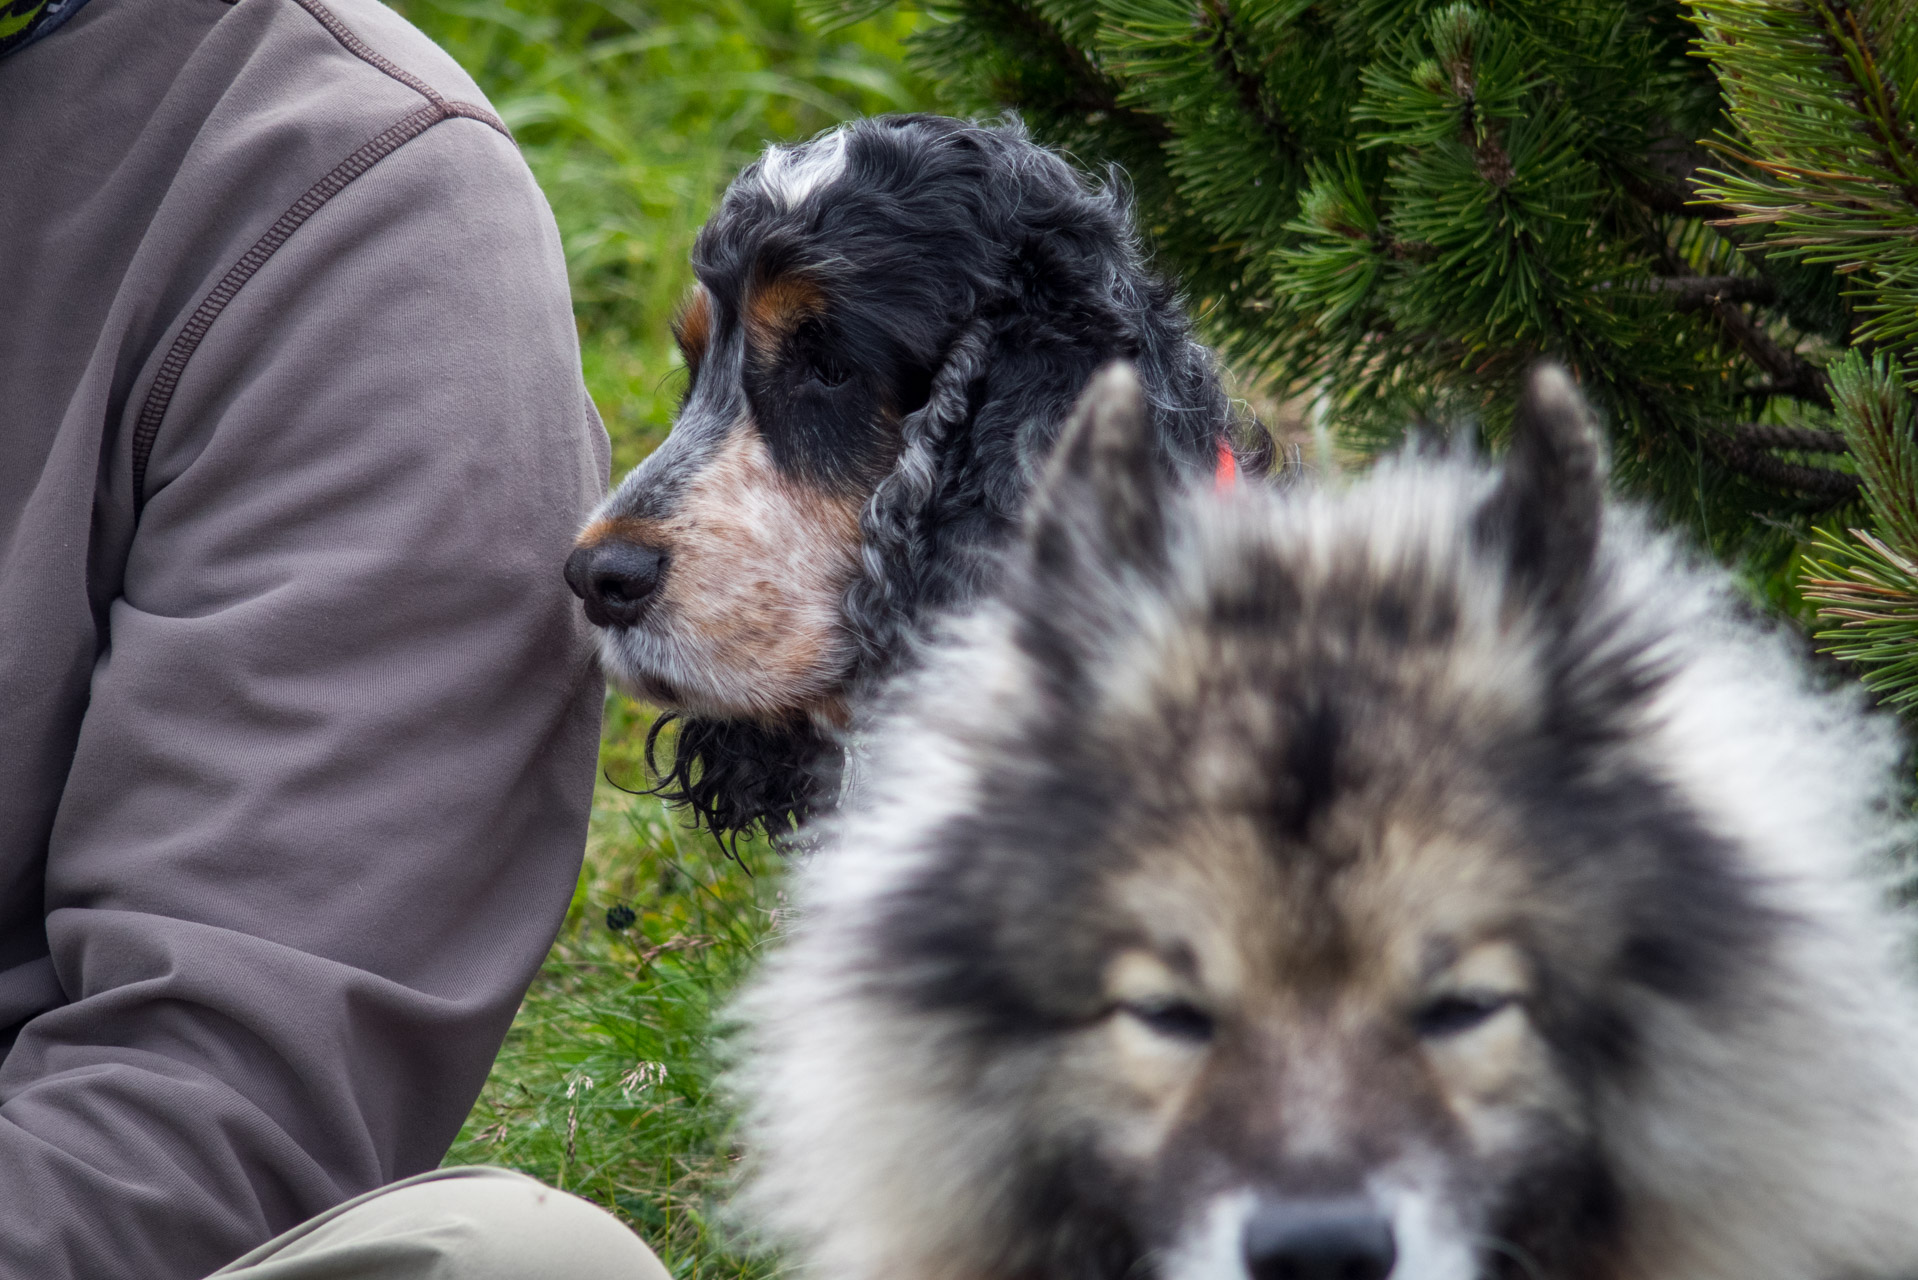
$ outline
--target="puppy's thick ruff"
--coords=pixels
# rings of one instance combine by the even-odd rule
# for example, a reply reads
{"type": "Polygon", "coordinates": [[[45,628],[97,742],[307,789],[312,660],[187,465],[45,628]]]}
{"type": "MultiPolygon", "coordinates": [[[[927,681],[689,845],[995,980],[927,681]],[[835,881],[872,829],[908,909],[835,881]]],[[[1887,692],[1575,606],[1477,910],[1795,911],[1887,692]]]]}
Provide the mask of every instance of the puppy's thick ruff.
{"type": "Polygon", "coordinates": [[[794,148],[774,148],[739,176],[694,248],[697,283],[678,328],[691,382],[670,438],[616,490],[583,532],[566,574],[600,630],[605,668],[616,683],[685,716],[667,787],[717,830],[778,829],[809,807],[817,766],[867,686],[903,658],[921,617],[977,591],[1077,395],[1093,371],[1115,356],[1135,360],[1148,392],[1150,429],[1162,466],[1210,470],[1231,420],[1214,368],[1168,289],[1146,272],[1118,181],[1096,188],[1012,123],[989,126],[915,115],[860,121],[794,148]]]}
{"type": "Polygon", "coordinates": [[[1536,377],[1502,468],[1408,454],[1340,492],[1170,491],[1149,460],[1133,383],[1105,375],[1061,445],[1005,585],[888,698],[863,803],[829,822],[800,886],[798,923],[747,999],[752,1212],[764,1229],[834,1280],[1469,1280],[1785,1280],[1918,1274],[1918,1040],[1896,932],[1866,866],[1894,840],[1894,736],[1854,695],[1814,690],[1787,641],[1744,619],[1722,572],[1693,564],[1632,511],[1603,504],[1600,453],[1575,390],[1554,370],[1536,377]]]}

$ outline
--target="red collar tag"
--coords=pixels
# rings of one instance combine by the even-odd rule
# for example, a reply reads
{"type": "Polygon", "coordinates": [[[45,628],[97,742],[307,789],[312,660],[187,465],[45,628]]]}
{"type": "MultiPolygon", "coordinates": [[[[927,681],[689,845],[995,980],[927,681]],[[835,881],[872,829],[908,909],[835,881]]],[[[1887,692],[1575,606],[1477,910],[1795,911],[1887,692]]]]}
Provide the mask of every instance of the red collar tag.
{"type": "Polygon", "coordinates": [[[1237,463],[1228,440],[1223,436],[1219,439],[1217,462],[1215,473],[1215,489],[1220,492],[1224,492],[1232,488],[1236,483],[1238,474],[1237,463]]]}

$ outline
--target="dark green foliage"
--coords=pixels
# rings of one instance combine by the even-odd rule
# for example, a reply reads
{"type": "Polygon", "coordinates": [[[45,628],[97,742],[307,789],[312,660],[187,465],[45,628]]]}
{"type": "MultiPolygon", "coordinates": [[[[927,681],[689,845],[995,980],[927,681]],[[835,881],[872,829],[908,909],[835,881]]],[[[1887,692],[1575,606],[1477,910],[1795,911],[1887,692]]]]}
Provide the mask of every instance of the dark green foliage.
{"type": "Polygon", "coordinates": [[[1854,350],[1830,367],[1835,412],[1859,469],[1875,532],[1852,528],[1849,540],[1820,530],[1805,563],[1804,596],[1819,606],[1820,619],[1836,625],[1817,636],[1837,658],[1863,665],[1865,683],[1889,704],[1907,711],[1918,705],[1918,487],[1918,438],[1914,438],[1914,406],[1900,367],[1884,352],[1869,362],[1854,350]]]}
{"type": "Polygon", "coordinates": [[[1701,0],[1694,7],[1706,38],[1702,47],[1719,75],[1738,128],[1719,148],[1737,167],[1712,175],[1703,192],[1734,210],[1736,227],[1762,229],[1764,246],[1777,253],[1837,269],[1860,317],[1852,341],[1897,351],[1909,364],[1918,338],[1918,115],[1909,94],[1918,88],[1918,14],[1897,0],[1854,4],[1807,0],[1796,3],[1701,0]]]}
{"type": "Polygon", "coordinates": [[[1445,430],[1466,421],[1501,436],[1522,370],[1542,356],[1570,364],[1609,423],[1620,479],[1701,530],[1721,553],[1784,550],[1806,517],[1850,502],[1858,489],[1827,420],[1824,360],[1849,338],[1853,317],[1825,264],[1782,253],[1698,198],[1692,184],[1710,155],[1699,141],[1733,129],[1712,63],[1695,56],[1699,29],[1675,0],[936,0],[913,42],[918,63],[974,109],[1018,108],[1041,137],[1128,173],[1164,263],[1181,277],[1214,340],[1279,394],[1309,394],[1326,423],[1366,449],[1392,441],[1411,423],[1445,430]]]}
{"type": "Polygon", "coordinates": [[[1867,504],[1880,533],[1907,554],[1918,554],[1918,440],[1913,439],[1914,407],[1903,386],[1904,377],[1896,362],[1883,352],[1868,362],[1855,350],[1830,367],[1834,407],[1863,480],[1867,504]]]}
{"type": "Polygon", "coordinates": [[[1918,386],[1918,94],[1918,20],[1903,0],[1764,0],[1696,0],[1691,8],[1702,34],[1701,49],[1719,77],[1734,124],[1715,143],[1726,164],[1706,176],[1700,192],[1726,207],[1728,227],[1774,261],[1828,274],[1855,319],[1847,339],[1857,347],[1828,366],[1832,419],[1857,467],[1872,528],[1852,528],[1849,539],[1821,531],[1805,564],[1804,593],[1831,628],[1819,634],[1832,654],[1865,667],[1865,682],[1889,703],[1909,712],[1918,707],[1918,459],[1913,392],[1918,386]]]}

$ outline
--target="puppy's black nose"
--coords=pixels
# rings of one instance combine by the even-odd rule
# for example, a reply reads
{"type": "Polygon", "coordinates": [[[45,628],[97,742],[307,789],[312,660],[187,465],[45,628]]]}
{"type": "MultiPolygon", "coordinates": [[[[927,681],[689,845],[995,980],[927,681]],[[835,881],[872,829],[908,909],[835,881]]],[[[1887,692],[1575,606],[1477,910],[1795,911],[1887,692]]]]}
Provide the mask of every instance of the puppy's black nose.
{"type": "Polygon", "coordinates": [[[659,587],[665,572],[666,556],[657,549],[615,537],[577,548],[568,557],[563,573],[570,588],[584,603],[585,613],[590,621],[601,627],[625,627],[634,625],[659,587]]]}
{"type": "Polygon", "coordinates": [[[1252,1280],[1385,1280],[1392,1270],[1397,1256],[1391,1222],[1367,1201],[1355,1199],[1268,1200],[1255,1209],[1243,1229],[1242,1246],[1247,1270],[1252,1280]]]}

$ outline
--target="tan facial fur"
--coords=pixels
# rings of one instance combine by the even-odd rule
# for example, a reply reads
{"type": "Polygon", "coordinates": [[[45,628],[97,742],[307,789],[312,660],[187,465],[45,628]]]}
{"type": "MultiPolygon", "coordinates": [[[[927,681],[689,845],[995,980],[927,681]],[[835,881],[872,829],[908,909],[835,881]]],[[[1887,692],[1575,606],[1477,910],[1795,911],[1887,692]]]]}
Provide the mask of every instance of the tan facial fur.
{"type": "Polygon", "coordinates": [[[695,375],[704,359],[711,339],[712,318],[710,297],[702,286],[695,285],[689,293],[673,323],[673,334],[688,367],[695,375]]]}
{"type": "Polygon", "coordinates": [[[754,287],[747,299],[743,316],[746,331],[756,357],[764,361],[774,360],[783,340],[808,317],[820,314],[824,309],[824,296],[817,285],[802,277],[786,275],[762,282],[754,287]]]}
{"type": "Polygon", "coordinates": [[[639,626],[608,635],[604,642],[624,650],[612,669],[655,672],[664,687],[633,691],[683,708],[710,714],[775,717],[797,709],[831,721],[838,717],[837,695],[853,646],[840,621],[840,602],[856,568],[859,542],[857,503],[817,492],[781,475],[752,424],[742,420],[689,483],[670,516],[660,519],[616,518],[597,522],[581,533],[580,546],[615,535],[658,547],[669,563],[660,596],[639,626]]]}
{"type": "MultiPolygon", "coordinates": [[[[1084,1055],[1086,1075],[1118,1083],[1123,1095],[1108,1099],[1112,1114],[1127,1116],[1127,1122],[1116,1130],[1122,1154],[1140,1160],[1150,1157],[1159,1147],[1180,1110],[1204,1052],[1202,1047],[1157,1033],[1135,1017],[1119,1011],[1108,1017],[1084,1055]],[[1102,1072],[1105,1065],[1116,1066],[1115,1072],[1102,1072]]],[[[1150,950],[1134,949],[1113,957],[1106,969],[1106,991],[1115,1008],[1146,1007],[1163,1002],[1204,1000],[1204,993],[1196,982],[1150,950]]]]}
{"type": "Polygon", "coordinates": [[[1371,846],[1328,879],[1289,872],[1252,835],[1221,822],[1117,884],[1115,905],[1149,941],[1108,956],[1103,975],[1109,1013],[1074,1049],[1063,1090],[1091,1115],[1114,1157],[1144,1168],[1219,1113],[1261,1129],[1254,1143],[1301,1167],[1356,1151],[1397,1149],[1438,1128],[1455,1128],[1471,1151],[1488,1158],[1524,1144],[1530,1118],[1562,1101],[1564,1087],[1525,1010],[1533,982],[1529,960],[1500,927],[1526,899],[1527,885],[1492,848],[1466,840],[1427,839],[1416,849],[1388,824],[1371,846]],[[1443,1035],[1420,1035],[1417,1014],[1444,998],[1496,1003],[1498,1009],[1474,1025],[1443,1035]],[[1176,1004],[1203,1010],[1215,1024],[1207,1042],[1162,1033],[1132,1011],[1176,1004]]]}

